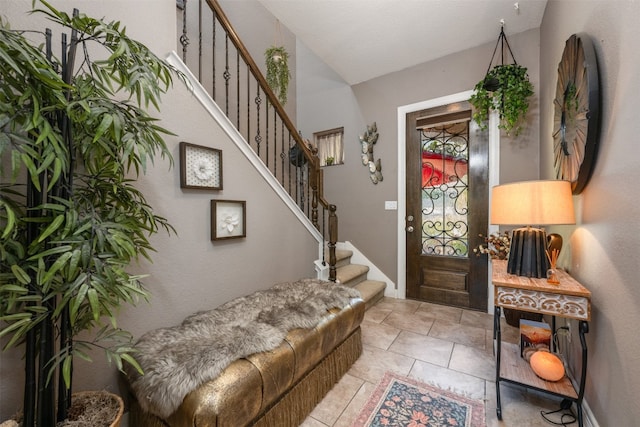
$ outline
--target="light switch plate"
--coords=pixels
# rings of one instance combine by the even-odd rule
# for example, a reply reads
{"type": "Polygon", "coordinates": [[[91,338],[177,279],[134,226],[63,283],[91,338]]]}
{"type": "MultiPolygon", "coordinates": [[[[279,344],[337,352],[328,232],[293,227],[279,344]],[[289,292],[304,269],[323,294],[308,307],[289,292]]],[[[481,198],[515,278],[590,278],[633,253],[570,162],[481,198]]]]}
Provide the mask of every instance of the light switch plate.
{"type": "Polygon", "coordinates": [[[397,201],[385,201],[385,210],[397,210],[397,201]]]}

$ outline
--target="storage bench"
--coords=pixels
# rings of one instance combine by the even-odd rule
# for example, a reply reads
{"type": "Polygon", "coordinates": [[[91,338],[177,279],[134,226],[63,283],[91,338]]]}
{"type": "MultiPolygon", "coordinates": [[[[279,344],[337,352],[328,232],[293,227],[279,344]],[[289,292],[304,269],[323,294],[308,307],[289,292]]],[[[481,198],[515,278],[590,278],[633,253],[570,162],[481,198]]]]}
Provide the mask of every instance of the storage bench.
{"type": "MultiPolygon", "coordinates": [[[[333,386],[359,357],[362,351],[360,325],[364,316],[365,303],[353,289],[332,283],[313,280],[306,280],[277,286],[271,289],[309,289],[309,296],[296,297],[294,303],[286,302],[281,306],[267,308],[268,313],[257,314],[258,319],[271,318],[274,314],[309,309],[310,304],[314,307],[326,305],[324,311],[312,327],[290,329],[275,348],[250,354],[233,361],[216,376],[203,382],[188,392],[176,410],[168,412],[159,402],[149,403],[143,389],[138,384],[141,377],[131,373],[130,381],[134,395],[131,402],[130,415],[130,425],[138,427],[209,427],[254,425],[279,427],[299,425],[333,386]],[[325,288],[340,294],[339,298],[323,294],[325,288]]],[[[245,302],[244,297],[221,306],[235,306],[238,310],[245,302]]],[[[156,368],[152,362],[148,367],[141,363],[147,375],[153,375],[156,368]]],[[[152,339],[162,339],[167,333],[161,330],[152,339]]],[[[284,292],[277,292],[276,298],[287,298],[284,292]]],[[[219,328],[219,322],[208,322],[212,328],[219,328]]],[[[259,292],[254,300],[264,300],[263,295],[259,292]]],[[[239,340],[245,339],[244,331],[240,331],[239,340]]],[[[194,320],[189,318],[180,327],[194,320]]],[[[267,304],[274,304],[272,300],[266,298],[267,304]]],[[[150,385],[159,384],[153,380],[150,385]]],[[[169,390],[171,386],[163,383],[169,390]]]]}

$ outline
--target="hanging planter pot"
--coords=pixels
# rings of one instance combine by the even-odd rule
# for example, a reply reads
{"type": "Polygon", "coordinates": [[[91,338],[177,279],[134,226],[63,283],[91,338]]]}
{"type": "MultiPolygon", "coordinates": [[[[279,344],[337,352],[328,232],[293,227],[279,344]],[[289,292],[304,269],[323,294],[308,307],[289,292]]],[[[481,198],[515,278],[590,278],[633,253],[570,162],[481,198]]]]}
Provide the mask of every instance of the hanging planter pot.
{"type": "Polygon", "coordinates": [[[490,64],[490,68],[483,79],[476,84],[473,94],[469,100],[474,107],[473,119],[482,129],[486,129],[490,110],[498,110],[500,121],[498,127],[505,130],[507,134],[513,134],[517,136],[521,130],[524,119],[528,110],[529,98],[533,93],[533,86],[529,80],[526,67],[517,64],[514,58],[503,30],[502,29],[490,64]],[[504,64],[504,58],[501,64],[491,68],[498,45],[501,42],[507,46],[513,60],[513,64],[504,64]]]}
{"type": "Polygon", "coordinates": [[[287,93],[290,77],[290,71],[288,65],[289,54],[283,46],[272,46],[265,51],[266,71],[266,79],[267,83],[278,99],[283,106],[287,103],[287,93]]]}

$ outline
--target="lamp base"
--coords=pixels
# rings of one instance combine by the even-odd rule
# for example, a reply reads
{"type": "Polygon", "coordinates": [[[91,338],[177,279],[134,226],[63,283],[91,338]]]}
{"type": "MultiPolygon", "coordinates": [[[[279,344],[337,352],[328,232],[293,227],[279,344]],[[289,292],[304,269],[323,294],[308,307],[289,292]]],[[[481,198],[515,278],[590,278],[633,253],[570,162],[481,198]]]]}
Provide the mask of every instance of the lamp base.
{"type": "Polygon", "coordinates": [[[510,247],[510,252],[507,267],[508,273],[523,276],[537,278],[545,278],[549,265],[546,254],[547,243],[545,230],[529,227],[524,227],[513,230],[510,247]]]}

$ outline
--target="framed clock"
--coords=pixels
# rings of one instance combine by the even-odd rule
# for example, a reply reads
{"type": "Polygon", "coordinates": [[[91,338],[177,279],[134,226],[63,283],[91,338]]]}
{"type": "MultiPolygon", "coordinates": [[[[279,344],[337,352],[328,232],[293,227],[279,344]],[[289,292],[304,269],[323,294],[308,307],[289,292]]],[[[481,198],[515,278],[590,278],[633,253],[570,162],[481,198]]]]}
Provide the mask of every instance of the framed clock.
{"type": "Polygon", "coordinates": [[[185,142],[180,142],[180,182],[181,188],[193,189],[222,190],[222,152],[221,150],[193,144],[185,142]]]}
{"type": "Polygon", "coordinates": [[[600,129],[600,99],[599,80],[595,50],[591,40],[587,34],[574,34],[567,41],[559,64],[554,106],[553,147],[556,178],[571,182],[573,194],[580,194],[588,182],[592,172],[597,154],[600,129]]]}

